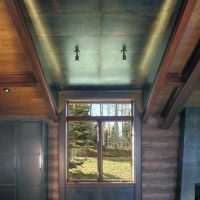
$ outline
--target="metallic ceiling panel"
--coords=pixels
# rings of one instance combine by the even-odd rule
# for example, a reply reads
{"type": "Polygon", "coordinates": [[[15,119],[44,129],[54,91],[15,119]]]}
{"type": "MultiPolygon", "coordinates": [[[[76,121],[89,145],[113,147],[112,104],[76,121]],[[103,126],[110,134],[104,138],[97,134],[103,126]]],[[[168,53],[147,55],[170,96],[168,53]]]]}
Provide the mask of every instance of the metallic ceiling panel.
{"type": "MultiPolygon", "coordinates": [[[[57,90],[78,89],[93,87],[100,89],[109,88],[119,89],[120,87],[125,88],[136,88],[142,89],[146,80],[149,80],[149,76],[155,78],[167,41],[163,42],[166,32],[170,33],[173,26],[169,25],[172,15],[175,19],[178,9],[177,2],[182,2],[182,0],[153,0],[117,0],[64,0],[50,1],[46,0],[40,1],[20,0],[23,6],[26,18],[43,66],[46,77],[51,88],[57,88],[57,90]],[[123,63],[121,50],[124,44],[127,49],[127,61],[123,63]],[[74,59],[75,57],[74,50],[77,45],[80,51],[80,60],[77,64],[74,59]],[[162,55],[157,52],[162,52],[162,55]]],[[[169,39],[169,33],[166,38],[169,39]]]]}

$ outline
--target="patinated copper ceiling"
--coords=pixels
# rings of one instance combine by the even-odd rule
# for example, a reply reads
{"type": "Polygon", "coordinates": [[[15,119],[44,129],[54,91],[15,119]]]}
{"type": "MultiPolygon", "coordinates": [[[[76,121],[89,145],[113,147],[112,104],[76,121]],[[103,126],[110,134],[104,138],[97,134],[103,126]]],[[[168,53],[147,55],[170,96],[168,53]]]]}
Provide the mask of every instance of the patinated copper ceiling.
{"type": "Polygon", "coordinates": [[[160,0],[117,0],[50,0],[45,0],[41,1],[37,0],[21,0],[21,4],[36,47],[47,79],[50,86],[59,90],[91,88],[98,89],[105,89],[109,88],[116,89],[141,89],[146,81],[151,85],[153,81],[169,38],[179,9],[182,1],[160,0]],[[80,51],[80,62],[73,61],[75,56],[74,51],[77,45],[80,51]],[[127,62],[122,61],[122,54],[121,50],[124,44],[127,50],[127,62]]]}

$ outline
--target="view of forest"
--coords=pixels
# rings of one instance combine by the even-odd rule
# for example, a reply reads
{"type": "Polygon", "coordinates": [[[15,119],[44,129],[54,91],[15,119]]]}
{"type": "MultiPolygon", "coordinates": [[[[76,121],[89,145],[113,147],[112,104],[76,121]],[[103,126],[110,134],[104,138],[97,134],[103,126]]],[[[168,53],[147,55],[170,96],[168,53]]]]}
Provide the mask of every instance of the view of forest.
{"type": "MultiPolygon", "coordinates": [[[[132,150],[131,123],[130,121],[124,122],[115,121],[113,122],[102,122],[102,130],[103,136],[102,140],[103,150],[103,158],[102,162],[103,168],[103,179],[108,179],[124,181],[128,181],[132,180],[132,164],[132,156],[131,148],[132,150]]],[[[69,139],[69,180],[97,180],[98,175],[97,164],[98,166],[97,155],[98,147],[97,149],[98,127],[97,122],[83,121],[68,121],[69,139]]],[[[71,116],[130,116],[130,106],[125,104],[80,104],[72,104],[68,106],[68,111],[71,116]]]]}

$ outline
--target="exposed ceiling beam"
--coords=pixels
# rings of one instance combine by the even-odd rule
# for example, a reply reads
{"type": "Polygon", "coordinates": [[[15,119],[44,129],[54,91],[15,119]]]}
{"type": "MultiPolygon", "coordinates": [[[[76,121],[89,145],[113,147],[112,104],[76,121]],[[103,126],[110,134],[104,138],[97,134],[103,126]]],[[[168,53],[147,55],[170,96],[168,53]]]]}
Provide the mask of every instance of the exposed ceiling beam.
{"type": "Polygon", "coordinates": [[[148,100],[144,109],[143,116],[143,122],[146,122],[156,102],[158,96],[164,84],[166,77],[168,73],[173,60],[176,52],[184,33],[187,26],[189,20],[194,9],[195,5],[198,2],[195,0],[185,0],[183,8],[176,23],[170,38],[164,55],[162,61],[160,68],[157,75],[148,100]]]}
{"type": "Polygon", "coordinates": [[[57,116],[56,105],[53,98],[45,78],[43,72],[42,73],[42,68],[38,54],[33,41],[27,24],[24,17],[22,8],[21,7],[19,0],[5,0],[6,3],[11,17],[22,43],[32,62],[33,69],[37,82],[41,84],[42,89],[42,93],[43,93],[51,112],[52,119],[57,122],[57,116]]]}
{"type": "Polygon", "coordinates": [[[162,126],[164,128],[168,128],[172,123],[177,116],[182,110],[183,109],[186,102],[195,88],[195,87],[199,85],[200,81],[200,39],[193,53],[186,66],[186,69],[188,70],[183,70],[188,73],[184,74],[184,76],[188,78],[184,86],[180,89],[175,92],[172,96],[170,100],[167,104],[165,109],[164,110],[163,114],[164,120],[162,126]]]}
{"type": "Polygon", "coordinates": [[[167,75],[164,82],[164,86],[175,87],[180,87],[184,86],[185,82],[184,77],[179,75],[179,74],[174,73],[171,73],[167,74],[167,75]]]}
{"type": "Polygon", "coordinates": [[[36,82],[35,76],[32,74],[12,74],[10,75],[0,75],[0,82],[1,84],[6,83],[4,84],[9,83],[32,83],[36,82]]]}
{"type": "Polygon", "coordinates": [[[3,88],[1,87],[5,88],[9,88],[24,87],[36,87],[41,86],[36,82],[31,82],[33,83],[25,82],[15,82],[17,83],[10,82],[4,83],[0,82],[0,87],[3,88]]]}

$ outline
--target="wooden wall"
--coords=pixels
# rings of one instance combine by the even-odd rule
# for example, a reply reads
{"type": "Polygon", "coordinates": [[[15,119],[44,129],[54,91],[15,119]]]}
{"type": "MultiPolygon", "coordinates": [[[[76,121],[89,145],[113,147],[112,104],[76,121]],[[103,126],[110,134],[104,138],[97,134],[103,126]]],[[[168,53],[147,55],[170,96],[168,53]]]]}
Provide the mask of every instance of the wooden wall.
{"type": "Polygon", "coordinates": [[[49,149],[48,151],[49,155],[48,162],[48,199],[51,200],[58,200],[59,198],[59,154],[58,150],[59,146],[58,141],[58,125],[55,123],[52,123],[50,124],[49,125],[48,145],[49,149]]]}
{"type": "Polygon", "coordinates": [[[179,134],[179,123],[177,119],[169,130],[159,128],[159,124],[156,118],[151,117],[148,121],[147,124],[143,124],[142,131],[142,200],[174,200],[175,198],[176,183],[177,171],[177,158],[178,154],[179,134]]]}

